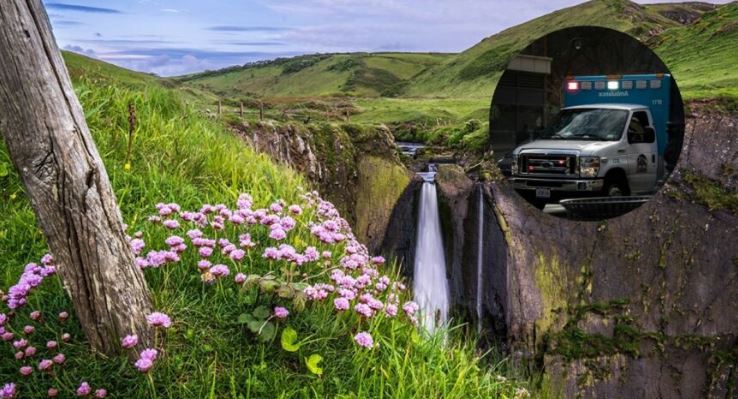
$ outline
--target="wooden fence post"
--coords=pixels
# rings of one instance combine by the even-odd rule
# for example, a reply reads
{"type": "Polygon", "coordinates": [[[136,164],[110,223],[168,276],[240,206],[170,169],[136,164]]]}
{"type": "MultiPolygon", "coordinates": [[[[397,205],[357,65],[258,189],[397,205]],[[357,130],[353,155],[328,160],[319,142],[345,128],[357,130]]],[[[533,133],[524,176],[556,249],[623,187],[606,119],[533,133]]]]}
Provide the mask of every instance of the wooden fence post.
{"type": "Polygon", "coordinates": [[[82,108],[76,96],[41,0],[3,0],[0,10],[0,128],[13,163],[17,169],[40,226],[43,230],[61,278],[74,306],[76,315],[91,346],[102,353],[112,354],[121,351],[121,337],[130,334],[138,334],[140,349],[153,344],[153,332],[145,319],[152,309],[151,299],[142,270],[134,263],[134,256],[126,239],[121,216],[106,170],[87,126],[82,108]]]}

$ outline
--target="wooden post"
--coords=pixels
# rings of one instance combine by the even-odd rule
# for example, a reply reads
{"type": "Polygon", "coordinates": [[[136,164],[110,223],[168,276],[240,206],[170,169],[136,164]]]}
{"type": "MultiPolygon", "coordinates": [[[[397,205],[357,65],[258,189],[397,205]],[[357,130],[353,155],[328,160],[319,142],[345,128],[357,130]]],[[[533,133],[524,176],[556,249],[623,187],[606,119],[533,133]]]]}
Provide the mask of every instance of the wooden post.
{"type": "Polygon", "coordinates": [[[65,288],[70,296],[82,328],[93,348],[108,354],[119,352],[121,336],[137,333],[142,348],[153,344],[153,332],[144,318],[153,308],[143,273],[135,264],[130,246],[126,240],[121,217],[106,170],[90,134],[82,109],[73,89],[41,0],[4,0],[0,9],[0,128],[12,160],[17,169],[40,226],[43,230],[65,288]]]}
{"type": "Polygon", "coordinates": [[[243,102],[241,102],[239,103],[240,109],[240,117],[243,118],[244,110],[243,102]]]}
{"type": "Polygon", "coordinates": [[[220,99],[218,101],[218,105],[217,112],[219,116],[221,115],[222,111],[222,103],[220,99]]]}
{"type": "Polygon", "coordinates": [[[264,106],[263,101],[260,101],[259,106],[259,117],[260,121],[263,121],[264,117],[264,106]]]}

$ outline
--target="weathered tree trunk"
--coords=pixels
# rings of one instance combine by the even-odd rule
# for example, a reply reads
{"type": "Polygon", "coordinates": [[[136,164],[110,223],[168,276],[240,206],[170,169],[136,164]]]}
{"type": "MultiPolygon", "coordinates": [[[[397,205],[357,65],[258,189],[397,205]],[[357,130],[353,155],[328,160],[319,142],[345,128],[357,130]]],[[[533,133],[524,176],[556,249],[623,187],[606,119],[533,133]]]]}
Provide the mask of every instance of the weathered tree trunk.
{"type": "Polygon", "coordinates": [[[151,300],[142,271],[135,266],[133,256],[124,235],[122,220],[106,171],[87,127],[81,107],[75,95],[65,66],[52,34],[48,18],[40,0],[4,0],[0,6],[0,129],[50,247],[66,289],[71,297],[78,317],[92,347],[105,353],[114,353],[120,349],[120,337],[132,333],[138,334],[142,347],[151,341],[152,333],[146,324],[145,317],[151,310],[151,300]]]}

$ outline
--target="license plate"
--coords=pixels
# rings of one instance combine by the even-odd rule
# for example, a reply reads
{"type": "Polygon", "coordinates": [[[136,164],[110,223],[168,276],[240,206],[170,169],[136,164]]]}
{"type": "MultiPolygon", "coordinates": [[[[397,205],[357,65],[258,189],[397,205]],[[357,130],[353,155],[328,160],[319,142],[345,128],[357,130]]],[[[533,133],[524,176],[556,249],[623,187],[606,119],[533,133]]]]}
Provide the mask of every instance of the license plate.
{"type": "Polygon", "coordinates": [[[536,191],[536,198],[550,198],[551,196],[551,192],[550,188],[537,188],[536,191]]]}

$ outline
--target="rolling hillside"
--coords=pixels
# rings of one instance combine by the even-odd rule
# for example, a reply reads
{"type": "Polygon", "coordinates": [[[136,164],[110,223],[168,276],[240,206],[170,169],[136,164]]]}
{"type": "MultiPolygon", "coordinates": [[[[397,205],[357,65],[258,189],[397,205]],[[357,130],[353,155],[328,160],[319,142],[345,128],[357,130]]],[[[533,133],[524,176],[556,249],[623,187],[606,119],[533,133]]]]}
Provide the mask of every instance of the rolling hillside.
{"type": "Polygon", "coordinates": [[[676,78],[684,97],[688,99],[709,99],[719,97],[738,99],[738,27],[738,3],[730,3],[706,13],[689,25],[665,31],[652,39],[656,51],[668,65],[676,78]]]}
{"type": "Polygon", "coordinates": [[[222,95],[242,95],[247,94],[271,97],[287,97],[345,95],[365,97],[380,96],[390,97],[400,95],[415,76],[445,60],[450,55],[434,53],[356,53],[354,54],[331,54],[309,55],[252,64],[218,71],[186,76],[179,79],[197,87],[207,89],[222,95]]]}
{"type": "Polygon", "coordinates": [[[572,26],[589,25],[607,27],[629,33],[651,46],[667,63],[684,89],[686,98],[704,98],[712,95],[709,90],[716,88],[719,93],[732,95],[737,77],[734,66],[737,43],[738,4],[718,6],[696,2],[641,5],[625,0],[595,0],[549,14],[508,29],[484,39],[476,45],[458,54],[367,53],[302,56],[179,78],[190,86],[213,91],[221,95],[253,95],[265,97],[293,97],[347,95],[356,97],[475,98],[486,101],[491,95],[498,77],[511,56],[533,40],[551,31],[572,26]]]}

